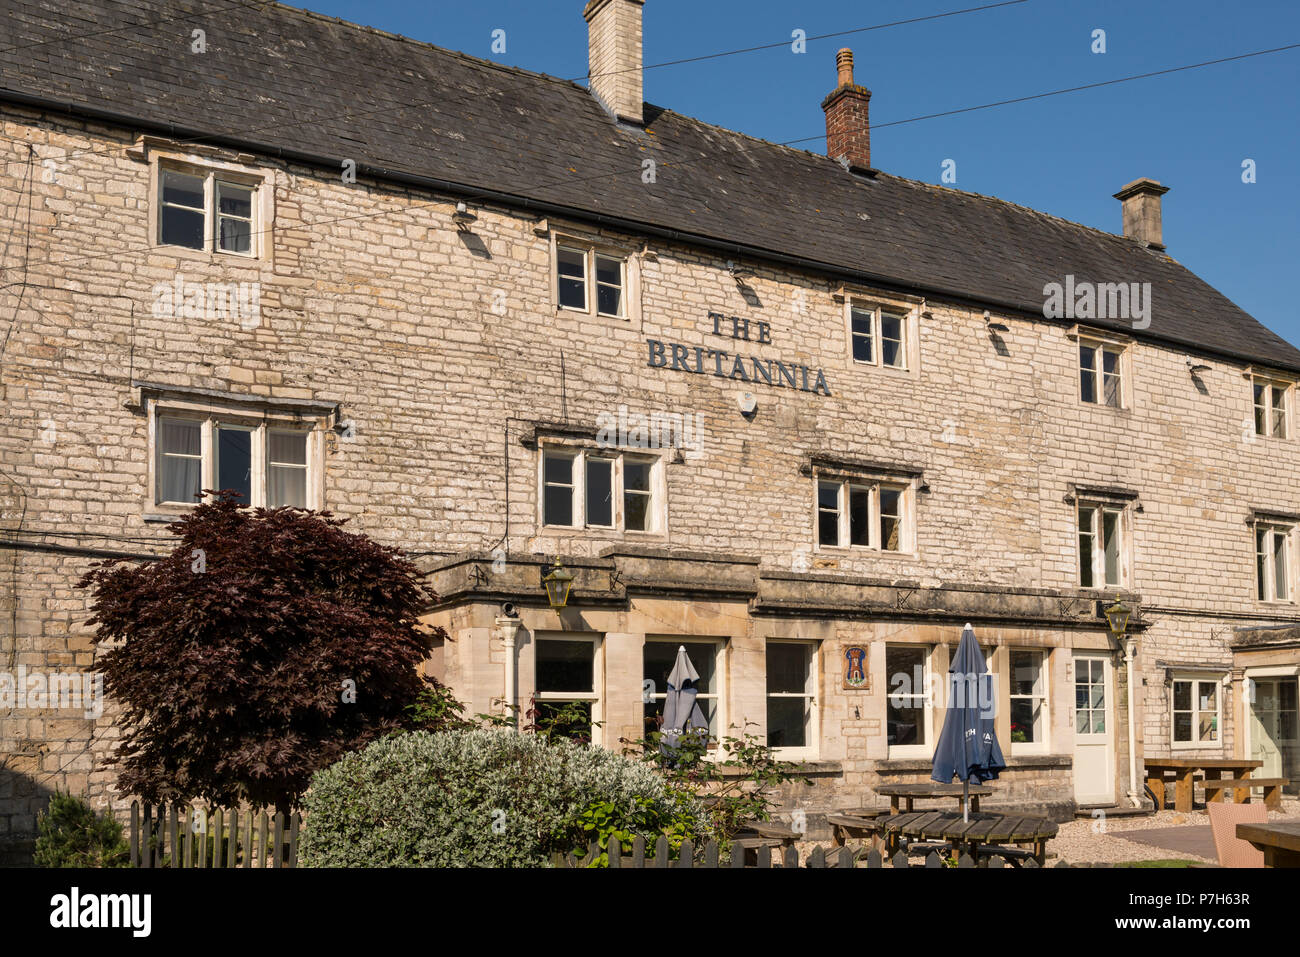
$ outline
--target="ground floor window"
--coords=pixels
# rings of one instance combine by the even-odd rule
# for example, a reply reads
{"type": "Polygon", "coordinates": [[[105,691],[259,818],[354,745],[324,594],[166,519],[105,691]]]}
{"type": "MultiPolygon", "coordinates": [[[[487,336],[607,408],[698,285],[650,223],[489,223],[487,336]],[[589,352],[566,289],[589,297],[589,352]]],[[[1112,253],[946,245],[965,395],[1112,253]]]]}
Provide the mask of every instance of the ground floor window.
{"type": "Polygon", "coordinates": [[[645,738],[650,741],[650,736],[663,730],[664,703],[668,697],[668,678],[677,660],[677,649],[683,647],[699,678],[694,684],[696,695],[695,700],[709,727],[709,740],[711,748],[718,741],[722,685],[718,660],[722,652],[722,642],[710,640],[665,638],[661,639],[647,639],[642,653],[645,727],[645,738]]]}
{"type": "Polygon", "coordinates": [[[535,652],[536,724],[551,727],[554,733],[577,740],[590,742],[598,739],[599,702],[597,662],[598,644],[596,638],[578,637],[538,638],[535,652]]]}
{"type": "Polygon", "coordinates": [[[1220,683],[1218,679],[1175,678],[1172,683],[1171,695],[1172,707],[1172,730],[1173,744],[1185,746],[1210,745],[1219,743],[1219,730],[1221,719],[1220,683]]]}
{"type": "Polygon", "coordinates": [[[1047,704],[1047,653],[1039,650],[1011,649],[1010,654],[1010,686],[1009,690],[1011,751],[1029,751],[1046,747],[1048,715],[1047,704]]]}
{"type": "Polygon", "coordinates": [[[771,640],[766,646],[767,745],[774,750],[783,752],[804,751],[815,748],[816,643],[805,641],[771,640]]]}
{"type": "Polygon", "coordinates": [[[930,652],[929,647],[915,644],[901,645],[889,644],[886,648],[886,675],[890,692],[887,701],[887,738],[891,757],[904,756],[912,752],[919,754],[927,749],[931,742],[929,730],[930,720],[927,695],[930,652]]]}

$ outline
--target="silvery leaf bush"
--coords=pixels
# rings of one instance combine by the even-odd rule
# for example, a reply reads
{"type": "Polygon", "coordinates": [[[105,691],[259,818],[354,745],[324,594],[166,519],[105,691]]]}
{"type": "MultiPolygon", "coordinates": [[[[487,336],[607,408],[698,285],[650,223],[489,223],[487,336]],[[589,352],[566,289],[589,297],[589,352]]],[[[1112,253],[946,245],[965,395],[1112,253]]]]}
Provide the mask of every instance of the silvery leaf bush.
{"type": "MultiPolygon", "coordinates": [[[[693,822],[705,819],[697,799],[671,789],[660,775],[646,765],[602,748],[497,729],[412,733],[388,736],[316,773],[304,801],[304,823],[299,859],[302,866],[333,867],[523,867],[548,866],[552,852],[566,853],[587,843],[580,818],[594,802],[608,802],[631,813],[636,798],[654,810],[660,820],[693,822]]],[[[660,834],[645,833],[648,844],[660,834]]]]}

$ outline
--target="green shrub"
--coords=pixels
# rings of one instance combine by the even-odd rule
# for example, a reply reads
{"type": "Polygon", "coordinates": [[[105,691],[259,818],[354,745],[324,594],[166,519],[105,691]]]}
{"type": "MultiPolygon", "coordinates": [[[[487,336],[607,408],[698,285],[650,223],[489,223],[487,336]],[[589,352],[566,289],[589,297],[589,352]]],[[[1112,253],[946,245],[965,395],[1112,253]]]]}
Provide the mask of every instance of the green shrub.
{"type": "Polygon", "coordinates": [[[98,814],[81,798],[60,791],[52,795],[47,809],[38,815],[38,836],[35,843],[34,860],[36,866],[54,868],[77,867],[129,867],[129,847],[123,836],[123,827],[108,813],[98,814]]]}
{"type": "Polygon", "coordinates": [[[668,832],[677,846],[704,815],[698,801],[674,792],[653,769],[602,748],[497,729],[452,732],[414,732],[388,736],[316,773],[304,802],[304,822],[299,859],[304,866],[359,866],[531,867],[548,865],[552,854],[582,848],[600,832],[641,833],[649,843],[668,832]],[[609,804],[599,821],[593,821],[592,808],[609,804]]]}

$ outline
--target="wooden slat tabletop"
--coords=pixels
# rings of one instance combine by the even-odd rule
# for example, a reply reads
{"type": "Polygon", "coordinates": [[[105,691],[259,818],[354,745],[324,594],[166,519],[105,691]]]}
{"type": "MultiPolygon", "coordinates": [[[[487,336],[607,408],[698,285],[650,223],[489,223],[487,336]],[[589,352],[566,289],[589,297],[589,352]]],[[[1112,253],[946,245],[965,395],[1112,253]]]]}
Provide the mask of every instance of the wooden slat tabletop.
{"type": "Polygon", "coordinates": [[[1300,822],[1286,822],[1284,823],[1270,823],[1238,824],[1236,828],[1236,836],[1251,843],[1264,844],[1300,853],[1300,822]]]}

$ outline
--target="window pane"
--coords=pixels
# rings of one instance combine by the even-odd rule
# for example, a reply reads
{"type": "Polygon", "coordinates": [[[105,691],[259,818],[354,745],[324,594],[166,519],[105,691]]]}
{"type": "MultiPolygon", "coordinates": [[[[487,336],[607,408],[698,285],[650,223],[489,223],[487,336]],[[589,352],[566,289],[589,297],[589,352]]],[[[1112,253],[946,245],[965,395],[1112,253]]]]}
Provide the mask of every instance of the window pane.
{"type": "Polygon", "coordinates": [[[1097,402],[1096,389],[1096,350],[1092,347],[1081,344],[1079,348],[1081,377],[1081,397],[1083,401],[1093,403],[1097,402]]]}
{"type": "Polygon", "coordinates": [[[767,704],[768,746],[774,748],[785,747],[789,748],[806,747],[809,704],[806,698],[769,698],[767,704]]]}
{"type": "Polygon", "coordinates": [[[1042,709],[1040,701],[1030,698],[1012,698],[1010,703],[1011,739],[1012,743],[1032,743],[1040,740],[1039,723],[1042,709]]]}
{"type": "Polygon", "coordinates": [[[269,458],[271,463],[306,465],[307,432],[271,431],[269,435],[269,458]]]}
{"type": "Polygon", "coordinates": [[[162,199],[165,204],[188,207],[202,212],[204,205],[204,181],[202,177],[165,170],[162,175],[162,199]]]}
{"type": "Polygon", "coordinates": [[[902,325],[903,321],[901,317],[882,313],[881,318],[882,361],[886,365],[894,367],[902,367],[904,363],[902,344],[902,325]]]}
{"type": "MultiPolygon", "coordinates": [[[[685,644],[687,655],[700,677],[696,683],[697,688],[701,694],[713,693],[718,690],[714,682],[717,646],[711,643],[694,642],[685,644]]],[[[666,643],[670,649],[674,661],[678,645],[666,643]]]]}
{"type": "Polygon", "coordinates": [[[221,183],[217,183],[217,189],[218,209],[220,213],[249,220],[252,215],[252,189],[221,183]]]}
{"type": "Polygon", "coordinates": [[[924,701],[926,649],[920,646],[886,645],[887,712],[887,737],[889,745],[925,744],[924,701]]]}
{"type": "Polygon", "coordinates": [[[849,492],[849,503],[850,545],[870,546],[870,489],[850,485],[849,492]]]}
{"type": "Polygon", "coordinates": [[[1119,353],[1108,349],[1103,349],[1102,353],[1103,373],[1107,375],[1118,375],[1119,369],[1119,353]]]}
{"type": "Polygon", "coordinates": [[[306,467],[291,467],[271,465],[268,467],[267,486],[268,507],[273,508],[288,506],[307,508],[306,484],[307,472],[306,467]]]}
{"type": "Polygon", "coordinates": [[[1268,556],[1269,552],[1269,532],[1265,529],[1256,529],[1257,596],[1259,600],[1267,600],[1267,580],[1269,572],[1268,556]]]}
{"type": "Polygon", "coordinates": [[[1094,583],[1093,569],[1094,565],[1093,542],[1093,526],[1095,509],[1087,507],[1082,507],[1078,509],[1079,532],[1079,561],[1080,583],[1081,587],[1093,587],[1094,583]]]}
{"type": "Polygon", "coordinates": [[[200,212],[168,206],[164,206],[161,211],[161,228],[160,243],[167,245],[176,245],[188,248],[203,249],[204,214],[200,212]]]}
{"type": "Polygon", "coordinates": [[[1213,742],[1218,740],[1217,729],[1217,714],[1211,713],[1201,715],[1198,723],[1199,735],[1199,740],[1203,742],[1213,742]]]}
{"type": "Polygon", "coordinates": [[[901,490],[882,487],[879,492],[880,498],[880,547],[884,550],[901,550],[901,490]]]}
{"type": "Polygon", "coordinates": [[[1273,553],[1274,597],[1279,600],[1286,600],[1289,596],[1289,577],[1287,573],[1287,536],[1279,531],[1275,531],[1273,535],[1273,553]]]}
{"type": "Polygon", "coordinates": [[[1188,742],[1192,741],[1192,715],[1188,712],[1176,712],[1174,716],[1173,729],[1175,741],[1184,742],[1188,742]]]}
{"type": "Polygon", "coordinates": [[[1191,682],[1178,681],[1174,683],[1174,710],[1185,711],[1191,709],[1191,682]]]}
{"type": "Polygon", "coordinates": [[[603,285],[598,285],[597,292],[597,307],[599,314],[618,317],[622,315],[621,299],[622,295],[622,288],[603,285]]]}
{"type": "Polygon", "coordinates": [[[1104,375],[1103,378],[1104,403],[1109,407],[1118,408],[1121,406],[1121,398],[1120,377],[1113,375],[1104,375]]]}
{"type": "Polygon", "coordinates": [[[539,639],[536,644],[535,661],[536,691],[541,692],[574,693],[594,693],[594,643],[589,641],[550,639],[539,639]]]}
{"type": "Polygon", "coordinates": [[[892,746],[897,745],[925,745],[924,710],[918,703],[923,699],[897,698],[892,697],[887,699],[887,743],[892,746]]]}
{"type": "Polygon", "coordinates": [[[217,484],[219,489],[234,489],[242,499],[242,504],[248,505],[252,501],[251,472],[252,432],[244,429],[230,428],[217,428],[217,484]]]}
{"type": "Polygon", "coordinates": [[[651,511],[650,507],[651,499],[648,494],[625,491],[625,528],[634,531],[649,531],[651,527],[651,511]]]}
{"type": "Polygon", "coordinates": [[[851,315],[852,349],[854,360],[868,362],[874,362],[872,327],[873,317],[872,313],[853,309],[851,315]]]}
{"type": "Polygon", "coordinates": [[[1271,391],[1272,401],[1272,419],[1273,435],[1280,438],[1286,438],[1286,398],[1284,389],[1274,386],[1271,391]]]}
{"type": "Polygon", "coordinates": [[[624,490],[633,490],[646,492],[650,491],[652,463],[624,459],[624,490]]]}
{"type": "Polygon", "coordinates": [[[592,701],[575,701],[571,702],[548,700],[535,702],[538,713],[537,720],[539,724],[550,729],[551,733],[560,737],[584,743],[590,742],[592,735],[592,701]],[[561,714],[565,715],[564,720],[560,718],[561,714]]]}
{"type": "Polygon", "coordinates": [[[595,259],[596,263],[596,274],[598,282],[617,286],[621,286],[622,280],[622,265],[620,260],[597,255],[595,259]]]}
{"type": "Polygon", "coordinates": [[[614,521],[612,494],[613,490],[613,461],[609,459],[588,458],[586,464],[586,524],[594,526],[613,527],[614,521]]]}
{"type": "Polygon", "coordinates": [[[572,485],[572,479],[574,456],[554,454],[547,454],[544,458],[544,481],[549,484],[555,483],[567,485],[572,485]]]}
{"type": "Polygon", "coordinates": [[[201,423],[197,422],[162,419],[159,435],[160,448],[165,453],[197,456],[201,455],[201,423]]]}
{"type": "Polygon", "coordinates": [[[1106,585],[1118,585],[1120,581],[1120,516],[1118,512],[1107,510],[1103,512],[1103,544],[1105,559],[1105,567],[1106,585]]]}
{"type": "Polygon", "coordinates": [[[767,689],[768,693],[791,693],[802,694],[807,693],[808,666],[810,661],[810,647],[802,644],[773,642],[768,644],[766,649],[767,689]]]}
{"type": "Polygon", "coordinates": [[[544,510],[543,521],[544,525],[561,526],[573,526],[573,491],[571,487],[557,486],[546,486],[544,494],[544,510]]]}
{"type": "Polygon", "coordinates": [[[245,221],[221,217],[219,221],[218,236],[218,248],[224,251],[247,253],[251,251],[251,224],[245,221]]]}
{"type": "Polygon", "coordinates": [[[1198,710],[1207,711],[1217,711],[1217,695],[1218,685],[1214,682],[1198,682],[1198,710]]]}
{"type": "Polygon", "coordinates": [[[559,278],[559,290],[560,304],[566,307],[580,309],[586,309],[585,281],[586,257],[584,252],[563,248],[557,248],[557,270],[559,278]]]}
{"type": "Polygon", "coordinates": [[[1253,389],[1254,402],[1255,430],[1257,435],[1267,435],[1266,397],[1265,388],[1262,384],[1254,384],[1253,389]]]}
{"type": "Polygon", "coordinates": [[[1042,657],[1038,652],[1015,651],[1011,652],[1011,695],[1032,695],[1041,694],[1041,667],[1042,657]]]}

